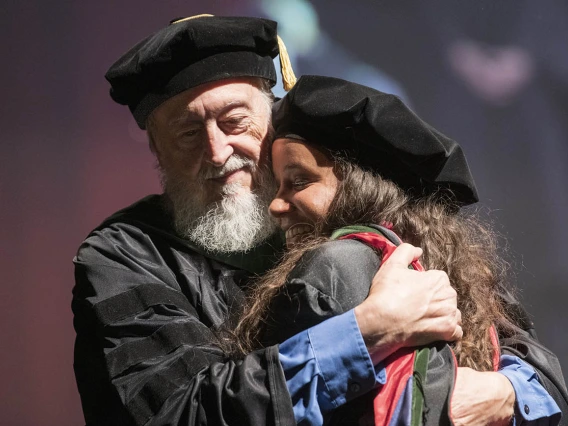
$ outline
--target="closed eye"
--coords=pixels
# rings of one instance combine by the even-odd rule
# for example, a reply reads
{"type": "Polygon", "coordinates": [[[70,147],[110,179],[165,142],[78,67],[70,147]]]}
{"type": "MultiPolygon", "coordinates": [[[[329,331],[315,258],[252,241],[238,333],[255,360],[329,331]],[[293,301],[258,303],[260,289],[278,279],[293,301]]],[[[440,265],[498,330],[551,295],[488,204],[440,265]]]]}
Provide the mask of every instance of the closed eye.
{"type": "Polygon", "coordinates": [[[225,132],[230,133],[236,134],[241,133],[247,130],[248,124],[248,120],[243,116],[235,116],[223,120],[221,124],[225,132]]]}
{"type": "Polygon", "coordinates": [[[299,179],[295,180],[291,183],[292,187],[296,190],[300,190],[306,187],[310,183],[308,180],[302,179],[299,179]]]}
{"type": "Polygon", "coordinates": [[[244,119],[244,117],[235,117],[228,119],[224,120],[224,123],[232,125],[237,125],[241,123],[244,119]]]}

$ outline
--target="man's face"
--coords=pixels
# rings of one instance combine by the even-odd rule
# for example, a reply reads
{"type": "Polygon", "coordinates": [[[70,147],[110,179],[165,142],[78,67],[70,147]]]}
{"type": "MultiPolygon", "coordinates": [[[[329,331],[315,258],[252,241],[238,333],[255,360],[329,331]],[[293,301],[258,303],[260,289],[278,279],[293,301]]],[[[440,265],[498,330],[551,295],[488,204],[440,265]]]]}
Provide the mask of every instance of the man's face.
{"type": "Polygon", "coordinates": [[[220,200],[229,186],[236,195],[252,190],[254,186],[252,168],[259,163],[265,148],[263,142],[266,137],[270,118],[270,110],[265,97],[258,88],[245,79],[235,79],[205,84],[186,91],[160,105],[153,113],[155,150],[160,166],[167,176],[176,176],[177,181],[182,180],[193,193],[200,192],[204,202],[208,203],[220,200]],[[227,167],[223,167],[234,153],[243,160],[227,167]]]}
{"type": "Polygon", "coordinates": [[[267,163],[266,153],[271,107],[270,99],[248,79],[236,79],[206,84],[184,92],[167,101],[154,111],[149,128],[162,175],[164,190],[172,202],[175,228],[180,235],[197,243],[210,251],[225,252],[244,251],[250,249],[270,236],[275,230],[275,225],[266,211],[274,191],[273,181],[267,163]]]}

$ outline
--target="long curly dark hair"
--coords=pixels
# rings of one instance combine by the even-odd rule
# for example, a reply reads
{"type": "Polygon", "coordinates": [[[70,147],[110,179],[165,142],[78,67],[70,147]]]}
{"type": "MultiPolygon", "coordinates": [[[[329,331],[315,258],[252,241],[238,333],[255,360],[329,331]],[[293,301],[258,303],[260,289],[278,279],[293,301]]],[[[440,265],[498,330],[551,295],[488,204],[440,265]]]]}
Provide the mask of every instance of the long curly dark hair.
{"type": "Polygon", "coordinates": [[[495,325],[501,330],[511,330],[514,321],[507,316],[498,294],[499,285],[503,285],[508,265],[498,254],[495,233],[474,212],[459,208],[448,193],[441,192],[422,197],[411,196],[394,183],[334,155],[334,171],[339,180],[337,191],[324,220],[316,225],[314,235],[305,243],[290,250],[279,265],[258,280],[235,328],[232,333],[233,347],[243,354],[259,348],[265,320],[270,302],[302,255],[328,240],[330,234],[336,229],[352,224],[387,223],[392,224],[392,229],[404,241],[423,249],[422,264],[427,269],[445,270],[458,295],[458,307],[462,313],[463,338],[453,344],[459,366],[470,367],[479,371],[492,371],[494,347],[489,334],[490,326],[495,325]]]}

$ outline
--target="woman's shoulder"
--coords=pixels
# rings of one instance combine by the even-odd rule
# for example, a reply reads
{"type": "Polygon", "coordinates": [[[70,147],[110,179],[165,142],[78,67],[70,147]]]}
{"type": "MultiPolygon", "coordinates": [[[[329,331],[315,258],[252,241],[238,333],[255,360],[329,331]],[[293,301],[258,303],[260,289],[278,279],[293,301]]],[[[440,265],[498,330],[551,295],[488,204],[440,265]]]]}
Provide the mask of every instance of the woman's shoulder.
{"type": "Polygon", "coordinates": [[[330,240],[305,253],[300,260],[301,263],[312,262],[332,263],[338,265],[348,264],[354,262],[370,262],[379,266],[379,259],[375,250],[368,245],[356,240],[350,239],[342,240],[330,240]]]}
{"type": "Polygon", "coordinates": [[[358,241],[352,240],[333,240],[325,243],[305,253],[295,267],[288,276],[287,285],[289,291],[316,291],[334,298],[345,307],[351,308],[361,302],[367,295],[373,278],[380,266],[380,260],[374,249],[358,241]]]}
{"type": "Polygon", "coordinates": [[[312,249],[304,254],[288,276],[285,285],[281,287],[277,295],[272,299],[266,327],[265,343],[281,342],[289,337],[330,317],[345,312],[361,303],[368,294],[372,279],[379,267],[379,258],[372,248],[356,240],[335,240],[326,242],[312,249]]]}

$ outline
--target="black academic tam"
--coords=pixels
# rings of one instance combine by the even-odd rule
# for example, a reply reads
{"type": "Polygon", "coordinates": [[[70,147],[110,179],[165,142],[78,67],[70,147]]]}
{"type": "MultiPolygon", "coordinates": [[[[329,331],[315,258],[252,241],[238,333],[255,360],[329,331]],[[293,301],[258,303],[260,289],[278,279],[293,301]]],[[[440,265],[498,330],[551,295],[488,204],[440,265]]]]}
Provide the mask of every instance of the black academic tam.
{"type": "Polygon", "coordinates": [[[163,102],[184,91],[202,84],[219,80],[240,77],[256,77],[265,79],[274,85],[276,81],[276,73],[273,60],[279,53],[276,22],[267,19],[244,17],[226,17],[207,15],[200,15],[171,21],[168,25],[135,45],[112,65],[105,76],[111,85],[110,94],[115,102],[129,107],[140,128],[145,129],[146,120],[153,110],[163,102]]]}
{"type": "Polygon", "coordinates": [[[273,106],[273,122],[276,138],[283,137],[299,138],[337,153],[341,153],[365,169],[371,170],[392,181],[413,195],[421,196],[436,193],[448,195],[459,204],[466,205],[478,202],[477,190],[463,151],[457,143],[421,119],[396,96],[351,82],[331,77],[315,76],[302,76],[288,94],[273,106]]]}

